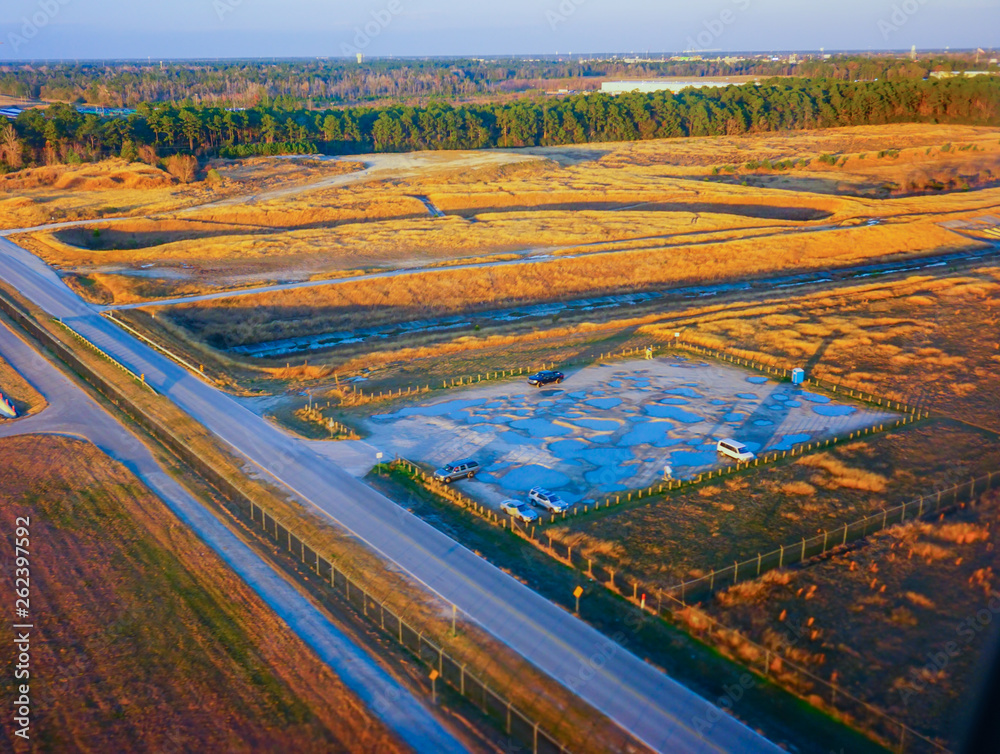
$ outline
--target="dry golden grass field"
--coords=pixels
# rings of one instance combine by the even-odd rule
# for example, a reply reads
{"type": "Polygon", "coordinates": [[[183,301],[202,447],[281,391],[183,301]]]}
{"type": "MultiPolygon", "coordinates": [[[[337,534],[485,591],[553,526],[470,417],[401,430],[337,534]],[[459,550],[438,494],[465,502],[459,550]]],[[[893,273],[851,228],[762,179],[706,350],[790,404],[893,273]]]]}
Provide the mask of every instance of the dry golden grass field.
{"type": "MultiPolygon", "coordinates": [[[[833,290],[727,311],[706,312],[692,321],[692,328],[686,334],[709,346],[726,346],[812,368],[812,373],[831,380],[862,383],[877,392],[901,395],[910,402],[1000,432],[1000,267],[985,266],[962,274],[917,275],[900,281],[833,290]]],[[[641,332],[669,339],[674,327],[650,325],[641,332]]]]}
{"type": "MultiPolygon", "coordinates": [[[[911,522],[874,536],[863,546],[843,552],[805,568],[773,573],[766,578],[728,589],[706,605],[707,611],[728,626],[867,703],[872,704],[926,736],[954,749],[960,742],[961,727],[970,711],[969,700],[978,691],[979,671],[990,642],[995,613],[998,559],[1000,499],[995,491],[980,499],[977,507],[968,508],[939,522],[911,522]]],[[[774,678],[806,695],[814,691],[778,668],[774,678]]],[[[729,648],[740,653],[754,650],[746,646],[729,648]]]]}
{"type": "MultiPolygon", "coordinates": [[[[35,625],[32,647],[33,751],[296,751],[345,750],[373,752],[405,750],[387,729],[227,566],[170,513],[132,474],[86,442],[48,436],[26,436],[0,440],[4,461],[19,471],[0,477],[0,518],[5,532],[12,532],[16,516],[31,517],[31,607],[35,625]]],[[[0,738],[9,752],[25,750],[6,725],[0,738]]],[[[13,580],[3,579],[0,591],[7,604],[13,604],[13,580]]],[[[4,673],[5,694],[12,695],[13,672],[9,666],[4,673]]]]}
{"type": "Polygon", "coordinates": [[[141,163],[130,163],[116,158],[93,164],[57,165],[23,170],[0,177],[0,228],[9,229],[35,226],[57,222],[85,220],[114,216],[141,216],[171,211],[184,207],[212,202],[227,197],[319,178],[351,169],[349,163],[324,163],[299,160],[268,160],[257,158],[221,162],[215,166],[219,176],[217,182],[205,179],[183,185],[172,175],[157,167],[141,163]]]}
{"type": "MultiPolygon", "coordinates": [[[[786,269],[845,264],[861,259],[961,247],[972,242],[937,226],[940,221],[971,216],[1000,202],[1000,129],[907,125],[837,129],[777,135],[671,140],[537,149],[375,156],[374,168],[354,181],[321,180],[293,191],[272,191],[245,202],[223,201],[178,214],[152,200],[145,219],[123,224],[39,233],[30,243],[48,261],[80,275],[101,277],[88,287],[100,300],[132,301],[285,280],[305,280],[382,267],[405,267],[504,255],[534,257],[624,252],[612,261],[596,257],[587,264],[601,265],[592,276],[575,259],[547,265],[545,273],[518,267],[518,279],[534,279],[519,289],[483,270],[472,276],[478,286],[498,289],[492,300],[513,301],[537,299],[540,285],[550,297],[573,296],[600,278],[606,290],[678,283],[786,269]],[[426,197],[446,216],[433,218],[420,199],[426,197]],[[155,265],[162,274],[130,274],[143,265],[155,265]],[[880,226],[863,226],[870,217],[885,221],[880,226]],[[729,262],[744,258],[738,271],[729,262]]],[[[415,296],[387,298],[405,319],[410,300],[426,301],[428,287],[460,306],[478,303],[481,289],[463,296],[452,278],[435,276],[432,281],[408,283],[415,296]]],[[[351,302],[386,298],[379,288],[343,300],[332,292],[329,307],[362,306],[351,302]]],[[[270,160],[286,172],[293,161],[270,160]]]]}

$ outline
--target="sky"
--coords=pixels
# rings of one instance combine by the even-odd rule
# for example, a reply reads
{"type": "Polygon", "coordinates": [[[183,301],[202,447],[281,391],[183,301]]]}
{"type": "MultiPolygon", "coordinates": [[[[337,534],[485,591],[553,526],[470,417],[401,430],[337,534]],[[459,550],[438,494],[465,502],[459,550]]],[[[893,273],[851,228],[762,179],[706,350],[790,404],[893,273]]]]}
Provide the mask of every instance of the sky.
{"type": "Polygon", "coordinates": [[[497,0],[217,0],[0,0],[0,60],[58,59],[284,57],[353,56],[359,51],[370,57],[439,55],[454,56],[665,52],[695,50],[700,52],[854,50],[1000,47],[1000,0],[497,0]]]}

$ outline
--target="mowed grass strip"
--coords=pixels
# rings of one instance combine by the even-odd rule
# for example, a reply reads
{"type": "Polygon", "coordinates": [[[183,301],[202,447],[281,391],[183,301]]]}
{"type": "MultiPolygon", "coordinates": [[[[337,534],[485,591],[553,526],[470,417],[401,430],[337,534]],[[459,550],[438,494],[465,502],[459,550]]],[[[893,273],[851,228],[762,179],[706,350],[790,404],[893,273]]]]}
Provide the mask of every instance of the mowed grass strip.
{"type": "MultiPolygon", "coordinates": [[[[88,443],[52,436],[25,436],[0,440],[5,465],[18,473],[0,476],[0,517],[4,531],[12,533],[16,516],[31,517],[31,572],[33,743],[38,750],[145,751],[292,751],[344,750],[374,752],[403,750],[391,733],[241,580],[181,523],[128,471],[88,443]]],[[[2,692],[12,699],[13,668],[8,654],[2,692]]],[[[0,736],[7,750],[20,750],[9,725],[0,736]]],[[[13,583],[5,578],[0,588],[5,603],[14,604],[13,583]]]]}

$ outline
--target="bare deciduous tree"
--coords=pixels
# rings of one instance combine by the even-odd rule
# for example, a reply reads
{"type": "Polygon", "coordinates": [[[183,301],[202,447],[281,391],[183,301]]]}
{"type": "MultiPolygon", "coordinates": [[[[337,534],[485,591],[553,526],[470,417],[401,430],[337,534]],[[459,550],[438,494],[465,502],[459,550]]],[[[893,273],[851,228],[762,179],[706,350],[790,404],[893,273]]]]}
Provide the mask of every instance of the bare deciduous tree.
{"type": "Polygon", "coordinates": [[[20,169],[23,165],[23,147],[12,124],[8,123],[4,129],[0,130],[0,155],[5,162],[13,169],[20,169]]]}

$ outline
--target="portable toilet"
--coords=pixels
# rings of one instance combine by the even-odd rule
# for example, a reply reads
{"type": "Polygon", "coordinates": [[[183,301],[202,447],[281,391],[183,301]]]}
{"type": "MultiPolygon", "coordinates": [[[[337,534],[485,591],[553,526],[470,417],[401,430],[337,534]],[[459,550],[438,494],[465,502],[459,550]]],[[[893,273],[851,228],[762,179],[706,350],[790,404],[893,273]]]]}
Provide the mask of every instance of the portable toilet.
{"type": "Polygon", "coordinates": [[[794,368],[791,373],[791,379],[793,384],[798,385],[803,384],[805,377],[805,371],[801,368],[794,368]]]}

